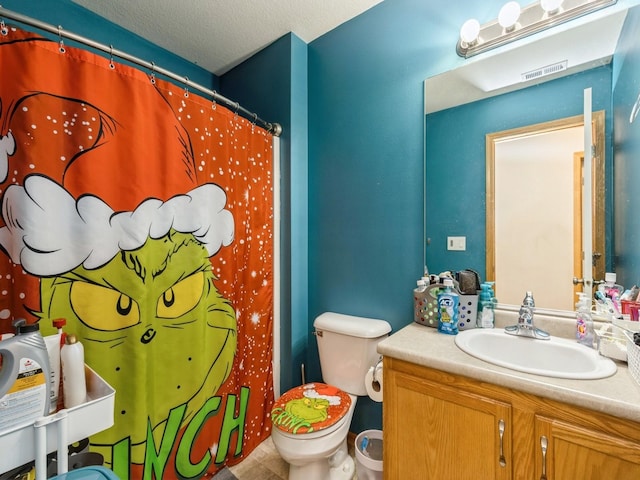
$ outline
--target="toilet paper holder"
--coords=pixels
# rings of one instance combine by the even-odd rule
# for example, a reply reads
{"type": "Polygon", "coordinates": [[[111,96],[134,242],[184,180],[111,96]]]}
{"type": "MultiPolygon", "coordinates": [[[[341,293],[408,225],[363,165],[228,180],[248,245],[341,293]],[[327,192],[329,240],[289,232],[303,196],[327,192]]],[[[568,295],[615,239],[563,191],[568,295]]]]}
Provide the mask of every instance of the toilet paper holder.
{"type": "Polygon", "coordinates": [[[379,359],[373,368],[373,374],[372,378],[374,389],[377,393],[380,389],[380,383],[378,379],[377,380],[376,375],[378,371],[378,367],[382,362],[384,357],[380,356],[379,359]]]}

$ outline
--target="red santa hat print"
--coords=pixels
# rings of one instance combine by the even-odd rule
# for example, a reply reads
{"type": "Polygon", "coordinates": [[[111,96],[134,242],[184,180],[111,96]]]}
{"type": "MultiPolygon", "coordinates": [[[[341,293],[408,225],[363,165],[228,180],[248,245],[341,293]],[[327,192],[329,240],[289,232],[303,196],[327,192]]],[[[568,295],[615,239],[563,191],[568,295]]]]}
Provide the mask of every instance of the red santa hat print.
{"type": "MultiPolygon", "coordinates": [[[[233,215],[226,208],[226,193],[216,184],[197,185],[190,139],[171,108],[156,88],[150,84],[135,100],[135,109],[130,98],[130,78],[123,78],[108,69],[89,68],[86,73],[93,88],[77,93],[73,82],[65,82],[64,75],[33,76],[28,85],[11,82],[3,83],[0,98],[0,180],[3,189],[2,206],[3,226],[0,230],[0,245],[14,262],[33,275],[45,276],[65,273],[80,265],[90,269],[103,265],[121,250],[131,250],[141,247],[148,238],[160,238],[172,230],[193,234],[206,248],[210,256],[233,241],[234,231],[233,215]],[[102,88],[106,83],[110,89],[107,95],[102,88]]],[[[5,71],[19,71],[24,68],[19,54],[35,56],[29,63],[44,62],[54,64],[49,57],[60,54],[47,41],[35,52],[18,43],[11,46],[19,51],[5,55],[0,45],[0,61],[5,71]]],[[[89,52],[75,51],[74,55],[83,56],[89,52]]]]}

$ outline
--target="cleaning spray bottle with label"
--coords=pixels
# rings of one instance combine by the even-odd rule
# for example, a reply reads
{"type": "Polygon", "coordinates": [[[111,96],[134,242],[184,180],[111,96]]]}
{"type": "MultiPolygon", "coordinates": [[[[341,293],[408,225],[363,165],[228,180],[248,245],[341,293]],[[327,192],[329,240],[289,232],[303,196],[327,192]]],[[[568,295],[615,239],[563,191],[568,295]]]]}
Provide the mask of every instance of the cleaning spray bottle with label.
{"type": "Polygon", "coordinates": [[[579,298],[576,304],[576,338],[578,343],[594,348],[594,344],[595,336],[592,318],[591,315],[591,303],[589,297],[586,293],[581,292],[577,294],[579,298]]]}
{"type": "Polygon", "coordinates": [[[0,433],[7,430],[29,425],[39,418],[49,414],[50,384],[50,372],[49,359],[46,344],[39,330],[39,323],[27,324],[25,319],[19,319],[14,322],[16,329],[16,336],[0,341],[0,355],[2,359],[2,367],[0,371],[0,433]]]}
{"type": "Polygon", "coordinates": [[[454,335],[458,334],[458,314],[459,296],[453,289],[453,280],[450,278],[445,278],[443,282],[444,288],[437,296],[438,312],[438,332],[454,335]]]}

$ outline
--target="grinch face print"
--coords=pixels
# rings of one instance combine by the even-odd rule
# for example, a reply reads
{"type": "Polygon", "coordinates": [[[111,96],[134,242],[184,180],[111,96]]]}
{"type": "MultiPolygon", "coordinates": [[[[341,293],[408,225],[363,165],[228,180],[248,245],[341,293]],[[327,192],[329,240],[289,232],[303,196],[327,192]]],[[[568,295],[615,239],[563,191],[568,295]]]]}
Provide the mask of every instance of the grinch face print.
{"type": "Polygon", "coordinates": [[[338,418],[349,408],[351,401],[347,394],[330,385],[311,383],[296,388],[284,394],[279,401],[279,404],[274,407],[271,413],[273,424],[281,430],[295,434],[312,432],[326,427],[331,424],[330,417],[338,418]]]}
{"type": "Polygon", "coordinates": [[[143,463],[148,430],[161,437],[163,424],[172,409],[185,404],[184,425],[219,388],[231,371],[237,343],[237,329],[234,308],[217,292],[209,258],[233,239],[233,217],[224,207],[227,198],[217,185],[207,184],[165,202],[155,199],[146,200],[132,212],[114,212],[98,198],[86,195],[76,201],[60,186],[44,176],[28,176],[23,186],[11,185],[4,196],[5,226],[0,231],[7,252],[30,273],[41,276],[41,319],[67,318],[67,331],[76,333],[85,345],[85,361],[116,390],[116,419],[120,428],[107,430],[91,438],[98,445],[112,445],[123,437],[123,424],[131,443],[131,461],[143,463]],[[33,232],[44,225],[57,243],[48,247],[37,242],[43,237],[33,232]]]}
{"type": "MultiPolygon", "coordinates": [[[[146,440],[148,426],[154,429],[161,425],[170,409],[186,403],[185,423],[216,392],[231,370],[237,343],[236,320],[233,308],[217,291],[206,251],[191,235],[173,232],[160,239],[150,239],[138,250],[120,253],[105,266],[90,271],[79,267],[64,276],[42,280],[42,294],[50,307],[46,315],[51,318],[67,318],[68,330],[78,332],[86,346],[86,361],[117,391],[115,411],[118,422],[128,425],[132,444],[138,446],[146,440]],[[134,368],[143,358],[148,360],[145,368],[134,368]]],[[[108,430],[93,437],[91,441],[101,444],[113,444],[120,439],[122,431],[108,430]]]]}

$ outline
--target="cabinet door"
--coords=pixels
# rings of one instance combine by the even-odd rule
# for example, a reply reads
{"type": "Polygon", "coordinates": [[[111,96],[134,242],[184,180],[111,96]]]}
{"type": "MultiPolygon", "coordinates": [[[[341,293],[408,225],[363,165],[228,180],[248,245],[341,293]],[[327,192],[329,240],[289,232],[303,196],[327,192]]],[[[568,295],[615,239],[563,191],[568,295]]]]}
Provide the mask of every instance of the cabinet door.
{"type": "Polygon", "coordinates": [[[454,378],[449,376],[442,382],[436,383],[390,369],[385,372],[385,395],[383,407],[384,457],[384,479],[457,480],[461,479],[488,480],[508,480],[512,478],[511,455],[511,408],[508,404],[442,384],[454,378]]]}
{"type": "Polygon", "coordinates": [[[548,480],[601,480],[605,479],[626,480],[640,480],[640,444],[618,437],[540,416],[537,415],[535,428],[536,434],[536,479],[544,478],[543,472],[548,480]],[[542,447],[546,442],[546,454],[542,447]]]}

